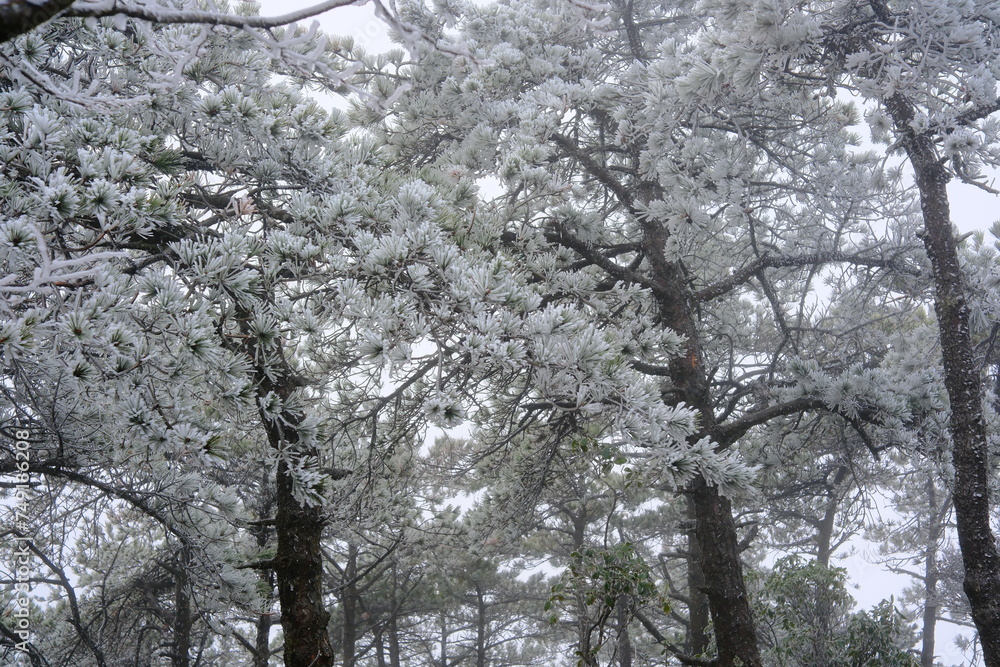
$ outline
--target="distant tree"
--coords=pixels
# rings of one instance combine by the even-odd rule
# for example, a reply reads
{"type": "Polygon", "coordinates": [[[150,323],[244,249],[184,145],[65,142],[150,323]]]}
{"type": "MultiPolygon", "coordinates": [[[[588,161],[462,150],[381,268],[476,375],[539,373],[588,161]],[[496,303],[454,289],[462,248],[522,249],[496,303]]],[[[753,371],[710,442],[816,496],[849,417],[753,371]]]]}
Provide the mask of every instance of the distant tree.
{"type": "Polygon", "coordinates": [[[900,667],[916,667],[919,663],[908,650],[913,640],[911,631],[891,600],[884,601],[869,611],[850,612],[854,602],[845,587],[846,575],[843,569],[830,567],[815,561],[806,562],[794,556],[779,559],[771,570],[762,575],[756,591],[765,649],[765,664],[781,667],[858,667],[880,665],[900,667]]]}

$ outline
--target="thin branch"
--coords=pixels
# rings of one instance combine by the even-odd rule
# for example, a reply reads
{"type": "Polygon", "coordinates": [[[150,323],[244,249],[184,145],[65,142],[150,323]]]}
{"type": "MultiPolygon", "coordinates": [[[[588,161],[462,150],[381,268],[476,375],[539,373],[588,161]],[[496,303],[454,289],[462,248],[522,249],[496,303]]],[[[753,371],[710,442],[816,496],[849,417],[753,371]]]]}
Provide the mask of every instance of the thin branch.
{"type": "Polygon", "coordinates": [[[634,615],[655,640],[659,644],[663,646],[679,660],[683,664],[704,667],[713,667],[717,665],[717,661],[710,659],[700,658],[687,655],[676,646],[669,641],[641,611],[636,610],[634,615]]]}
{"type": "Polygon", "coordinates": [[[219,25],[240,28],[274,28],[312,18],[337,8],[356,4],[355,0],[329,0],[289,13],[273,17],[240,16],[231,14],[186,10],[179,11],[156,6],[140,6],[120,3],[116,0],[110,2],[98,3],[86,2],[75,5],[63,14],[68,17],[100,17],[122,15],[161,24],[198,24],[219,25]]]}
{"type": "Polygon", "coordinates": [[[71,623],[77,631],[81,639],[91,651],[99,667],[107,667],[107,662],[103,652],[91,636],[84,624],[80,612],[76,592],[62,568],[58,566],[50,559],[31,541],[27,540],[26,545],[58,578],[61,586],[66,592],[71,614],[71,623]]]}

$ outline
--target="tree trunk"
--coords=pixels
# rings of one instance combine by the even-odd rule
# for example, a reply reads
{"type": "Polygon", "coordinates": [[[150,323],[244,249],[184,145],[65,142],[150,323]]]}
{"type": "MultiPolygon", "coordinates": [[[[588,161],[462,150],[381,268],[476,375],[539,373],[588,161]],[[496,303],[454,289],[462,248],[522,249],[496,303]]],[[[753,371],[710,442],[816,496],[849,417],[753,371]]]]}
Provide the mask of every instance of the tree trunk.
{"type": "Polygon", "coordinates": [[[833,536],[836,525],[836,517],[840,501],[839,488],[850,470],[845,466],[839,466],[832,482],[827,484],[827,490],[830,495],[827,501],[825,511],[817,526],[817,562],[825,567],[829,567],[833,549],[833,536]]]}
{"type": "MultiPolygon", "coordinates": [[[[271,663],[271,626],[275,624],[271,619],[270,610],[265,610],[257,619],[256,635],[254,639],[253,667],[268,667],[271,663]]],[[[269,601],[274,593],[274,573],[270,570],[261,570],[259,577],[267,593],[267,597],[269,601]]],[[[267,530],[262,526],[259,530],[257,545],[263,548],[267,545],[267,530]]]]}
{"type": "Polygon", "coordinates": [[[922,622],[922,638],[920,659],[921,661],[921,667],[935,667],[935,641],[936,623],[937,605],[927,603],[924,608],[922,622]]]}
{"type": "Polygon", "coordinates": [[[747,594],[739,554],[737,534],[729,500],[719,494],[717,487],[707,485],[703,479],[699,478],[689,486],[695,502],[698,536],[702,551],[702,569],[706,583],[705,590],[709,602],[718,652],[717,665],[721,667],[760,667],[762,664],[757,643],[756,632],[747,594]]]}
{"type": "Polygon", "coordinates": [[[282,459],[278,465],[277,478],[276,515],[277,549],[274,564],[282,613],[281,620],[284,637],[284,664],[288,667],[333,667],[334,657],[327,631],[329,615],[324,606],[322,592],[323,567],[320,546],[323,529],[322,509],[314,506],[302,506],[292,494],[292,479],[286,463],[282,459]]]}
{"type": "Polygon", "coordinates": [[[476,667],[486,667],[487,663],[487,651],[486,647],[487,635],[487,606],[484,594],[477,583],[477,608],[476,639],[476,667]]]}
{"type": "Polygon", "coordinates": [[[307,460],[318,457],[315,449],[302,446],[297,428],[304,418],[302,414],[284,408],[277,417],[263,407],[273,394],[283,403],[291,397],[297,385],[295,379],[257,361],[270,358],[272,352],[263,348],[250,331],[247,323],[253,320],[252,313],[242,308],[237,308],[242,334],[246,337],[240,348],[253,370],[253,378],[260,405],[259,414],[271,448],[280,454],[276,473],[274,506],[275,514],[276,553],[272,562],[277,584],[284,641],[284,663],[286,667],[332,667],[335,659],[327,628],[330,615],[323,602],[323,565],[321,545],[324,522],[322,507],[302,505],[293,494],[293,480],[287,458],[297,456],[307,460]]]}
{"type": "Polygon", "coordinates": [[[990,523],[990,502],[988,490],[989,459],[982,403],[980,374],[974,361],[969,324],[969,313],[951,220],[947,188],[950,175],[936,151],[932,137],[914,132],[911,123],[914,117],[913,106],[898,92],[885,102],[914,170],[924,221],[923,241],[931,263],[935,285],[935,306],[941,343],[945,382],[951,409],[950,419],[955,477],[953,495],[958,535],[965,571],[964,586],[988,667],[1000,667],[1000,557],[990,523]]]}
{"type": "MultiPolygon", "coordinates": [[[[266,592],[268,606],[258,617],[256,623],[252,667],[268,667],[270,663],[270,634],[273,623],[270,609],[272,605],[275,580],[273,570],[269,568],[259,569],[258,574],[262,587],[266,592]]],[[[260,505],[257,510],[258,519],[265,519],[270,516],[274,510],[273,495],[271,495],[271,481],[269,473],[265,467],[262,473],[260,505]]],[[[250,531],[254,538],[259,551],[263,551],[267,548],[269,540],[269,527],[264,523],[259,521],[250,525],[250,531]]]]}
{"type": "MultiPolygon", "coordinates": [[[[739,552],[739,540],[730,502],[700,476],[689,484],[688,489],[694,511],[696,535],[701,549],[701,568],[715,633],[719,667],[758,667],[762,665],[755,626],[746,589],[739,552]]],[[[670,399],[684,402],[698,410],[702,430],[690,439],[694,442],[715,432],[717,424],[711,400],[709,379],[704,369],[704,361],[696,318],[692,308],[693,299],[682,269],[678,263],[667,259],[665,251],[669,235],[662,225],[647,224],[644,228],[643,249],[649,261],[661,318],[665,324],[687,338],[687,349],[684,357],[671,362],[670,368],[674,391],[670,399]]]]}
{"type": "MultiPolygon", "coordinates": [[[[671,235],[664,225],[643,215],[636,203],[648,204],[664,197],[660,184],[649,181],[640,182],[634,187],[626,187],[571,139],[554,134],[553,141],[579,162],[593,176],[607,186],[622,205],[631,210],[641,229],[640,247],[646,286],[657,303],[659,323],[686,337],[687,347],[685,357],[670,362],[669,375],[672,385],[664,393],[664,401],[670,404],[686,403],[699,413],[701,430],[690,438],[692,445],[707,436],[723,447],[732,443],[721,441],[712,402],[710,382],[704,366],[699,327],[695,312],[696,300],[681,262],[667,256],[666,248],[671,235]]],[[[702,479],[697,477],[687,488],[694,508],[696,533],[702,552],[702,570],[719,653],[715,663],[720,667],[757,667],[762,666],[756,632],[740,562],[736,527],[730,503],[702,479]]],[[[571,231],[560,228],[561,240],[587,258],[590,251],[587,243],[573,237],[571,231]]],[[[642,162],[638,150],[633,157],[637,166],[642,162]]]]}
{"type": "Polygon", "coordinates": [[[631,642],[628,626],[631,614],[631,599],[627,596],[621,596],[618,601],[618,630],[617,647],[619,667],[632,667],[633,663],[633,648],[631,642]]]}
{"type": "Polygon", "coordinates": [[[708,600],[704,593],[705,579],[702,569],[702,552],[696,530],[696,514],[693,498],[687,497],[687,513],[691,526],[687,538],[688,551],[687,562],[688,627],[685,643],[685,652],[691,656],[701,656],[707,652],[709,644],[708,632],[710,611],[708,600]]]}
{"type": "MultiPolygon", "coordinates": [[[[590,623],[584,594],[578,591],[575,597],[578,652],[580,659],[579,664],[589,667],[597,667],[597,663],[594,655],[592,655],[591,638],[594,627],[590,623]]],[[[582,552],[586,536],[586,527],[589,519],[585,505],[581,505],[579,513],[564,511],[573,525],[571,552],[582,552]]]]}
{"type": "MultiPolygon", "coordinates": [[[[271,618],[269,613],[263,613],[258,617],[256,625],[255,648],[253,659],[252,667],[268,667],[270,663],[270,632],[272,624],[271,618]]],[[[269,573],[262,573],[261,578],[273,588],[273,581],[269,581],[270,578],[269,573]]]]}
{"type": "Polygon", "coordinates": [[[187,575],[190,562],[190,556],[187,547],[181,547],[176,563],[173,630],[172,667],[188,667],[190,663],[190,634],[193,623],[188,585],[188,579],[187,575]]]}
{"type": "Polygon", "coordinates": [[[399,638],[397,620],[395,612],[390,620],[389,632],[389,651],[390,667],[401,667],[399,638]]]}
{"type": "Polygon", "coordinates": [[[385,643],[383,630],[380,628],[376,633],[375,640],[376,654],[378,667],[387,667],[385,655],[385,643]]]}
{"type": "Polygon", "coordinates": [[[398,625],[399,606],[397,594],[399,584],[398,571],[397,566],[394,561],[392,569],[392,576],[393,578],[391,590],[390,611],[388,628],[389,632],[389,649],[390,667],[401,667],[398,625]]]}
{"type": "Polygon", "coordinates": [[[927,540],[925,547],[924,579],[925,599],[922,621],[921,667],[934,667],[936,623],[940,607],[937,588],[940,578],[938,567],[938,551],[949,511],[948,503],[938,504],[936,481],[935,475],[929,474],[926,487],[929,521],[927,540]]]}
{"type": "Polygon", "coordinates": [[[343,650],[343,661],[344,667],[354,667],[356,661],[355,657],[357,634],[357,599],[358,595],[356,579],[357,575],[357,562],[358,550],[355,544],[348,544],[348,558],[345,568],[345,583],[342,594],[343,624],[342,642],[343,650]]]}

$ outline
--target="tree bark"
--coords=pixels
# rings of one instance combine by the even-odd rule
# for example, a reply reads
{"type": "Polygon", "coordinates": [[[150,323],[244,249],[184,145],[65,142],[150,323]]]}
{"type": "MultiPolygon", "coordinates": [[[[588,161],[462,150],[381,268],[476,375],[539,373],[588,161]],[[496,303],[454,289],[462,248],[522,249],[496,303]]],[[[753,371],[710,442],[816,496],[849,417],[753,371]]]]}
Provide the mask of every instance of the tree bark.
{"type": "Polygon", "coordinates": [[[383,630],[381,628],[376,631],[375,643],[377,662],[378,667],[387,667],[385,652],[385,643],[383,630]]]}
{"type": "Polygon", "coordinates": [[[284,637],[284,664],[288,667],[333,667],[334,657],[327,630],[329,615],[324,606],[322,592],[322,557],[320,546],[323,529],[323,520],[320,508],[313,506],[303,506],[292,494],[292,478],[285,460],[280,460],[277,475],[276,516],[277,548],[274,564],[282,613],[281,620],[284,637]]]}
{"type": "MultiPolygon", "coordinates": [[[[252,667],[267,667],[270,663],[270,631],[272,624],[270,613],[264,612],[258,617],[256,625],[255,644],[252,667]]],[[[265,572],[261,574],[261,578],[273,588],[273,581],[270,581],[270,572],[265,572]]]]}
{"type": "Polygon", "coordinates": [[[696,529],[696,512],[693,498],[687,497],[687,515],[692,527],[688,532],[687,579],[688,614],[688,626],[685,643],[685,652],[692,656],[699,656],[707,653],[709,644],[708,637],[709,618],[710,614],[708,600],[703,591],[705,587],[705,579],[701,564],[702,552],[696,529]]]}
{"type": "Polygon", "coordinates": [[[617,647],[619,667],[633,667],[633,649],[629,632],[629,621],[631,617],[631,606],[632,602],[629,596],[620,596],[617,604],[618,610],[618,630],[617,647]]]}
{"type": "Polygon", "coordinates": [[[488,628],[487,605],[484,593],[480,586],[477,583],[476,588],[477,600],[476,645],[476,667],[486,667],[487,663],[487,632],[488,628]]]}
{"type": "Polygon", "coordinates": [[[763,664],[760,657],[755,626],[747,595],[739,553],[738,540],[730,501],[718,493],[718,487],[708,485],[700,476],[689,487],[695,502],[698,537],[702,550],[702,569],[706,583],[705,590],[709,602],[718,653],[716,664],[720,667],[759,667],[763,664]]]}
{"type": "Polygon", "coordinates": [[[358,592],[356,583],[358,550],[356,545],[348,544],[348,558],[345,568],[345,584],[342,595],[343,623],[342,643],[343,649],[343,661],[344,667],[354,667],[355,663],[356,643],[358,633],[357,628],[357,602],[358,592]]]}
{"type": "Polygon", "coordinates": [[[181,548],[177,559],[174,585],[175,587],[173,629],[172,667],[188,667],[190,663],[190,636],[193,623],[187,575],[190,564],[189,552],[186,546],[181,548]]]}
{"type": "Polygon", "coordinates": [[[935,305],[942,351],[945,383],[950,403],[950,419],[955,477],[953,495],[958,535],[965,571],[963,586],[970,603],[974,623],[978,631],[987,667],[1000,667],[1000,557],[990,523],[990,502],[988,490],[989,458],[982,404],[981,377],[974,361],[969,324],[969,312],[963,284],[963,276],[953,235],[947,187],[950,175],[942,159],[938,157],[932,137],[913,131],[914,110],[909,101],[897,92],[884,103],[892,118],[914,170],[924,222],[923,241],[932,266],[935,289],[935,305]]]}
{"type": "MultiPolygon", "coordinates": [[[[580,658],[579,664],[588,667],[597,667],[597,663],[591,647],[591,635],[594,628],[590,623],[587,611],[587,605],[582,592],[577,592],[575,597],[577,618],[576,617],[578,650],[580,658]]],[[[585,532],[588,519],[585,507],[581,507],[579,514],[566,512],[573,525],[572,551],[581,552],[585,541],[585,532]]]]}
{"type": "Polygon", "coordinates": [[[303,446],[297,428],[304,418],[302,414],[283,408],[277,418],[263,407],[272,394],[284,403],[291,397],[299,383],[279,365],[265,367],[257,361],[271,356],[272,352],[261,347],[249,330],[246,323],[252,320],[252,314],[242,307],[237,312],[245,340],[238,345],[253,369],[253,378],[260,405],[259,414],[271,448],[280,453],[275,480],[275,518],[276,552],[272,563],[277,584],[284,641],[284,663],[286,667],[332,667],[335,659],[328,632],[329,613],[325,607],[323,597],[323,563],[321,545],[324,522],[322,507],[314,505],[304,505],[293,495],[293,476],[288,464],[288,456],[298,456],[308,459],[318,456],[314,448],[303,446]]]}
{"type": "MultiPolygon", "coordinates": [[[[701,568],[715,633],[718,667],[762,667],[757,635],[743,575],[738,536],[730,502],[699,476],[687,486],[695,516],[695,529],[701,552],[701,568]]],[[[670,369],[675,395],[671,397],[692,406],[699,414],[702,429],[690,439],[695,442],[706,436],[713,436],[717,427],[695,313],[692,308],[694,300],[680,265],[664,256],[669,233],[661,226],[646,224],[644,228],[643,248],[650,263],[651,277],[657,287],[655,292],[663,322],[688,339],[685,357],[671,362],[670,369]]]]}
{"type": "MultiPolygon", "coordinates": [[[[331,667],[334,663],[334,652],[329,640],[327,627],[330,615],[325,607],[322,594],[323,566],[321,544],[324,521],[320,507],[303,505],[294,497],[292,475],[286,461],[283,457],[278,464],[276,479],[276,511],[275,528],[277,540],[276,554],[273,562],[281,611],[281,622],[284,638],[284,664],[288,667],[331,667]]],[[[294,446],[300,441],[294,426],[300,422],[300,416],[285,412],[280,424],[265,417],[265,425],[272,447],[278,449],[284,443],[294,446]]],[[[261,387],[265,394],[274,387],[268,379],[261,387]]]]}

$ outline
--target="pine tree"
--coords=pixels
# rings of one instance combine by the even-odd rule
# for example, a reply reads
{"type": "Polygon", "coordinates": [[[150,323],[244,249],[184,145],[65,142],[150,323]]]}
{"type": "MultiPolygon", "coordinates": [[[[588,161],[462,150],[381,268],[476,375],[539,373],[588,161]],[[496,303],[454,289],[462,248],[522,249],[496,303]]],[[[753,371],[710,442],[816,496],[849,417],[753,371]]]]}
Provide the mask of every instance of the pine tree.
{"type": "MultiPolygon", "coordinates": [[[[761,81],[757,63],[720,48],[716,32],[702,33],[684,5],[656,7],[633,3],[612,8],[600,33],[586,31],[578,13],[561,5],[543,2],[456,9],[463,36],[485,66],[463,69],[430,57],[412,76],[415,90],[381,126],[402,161],[498,179],[502,191],[493,204],[506,213],[506,242],[537,258],[533,270],[540,278],[551,276],[554,266],[580,276],[561,289],[588,301],[624,288],[635,292],[631,304],[598,316],[627,319],[651,339],[681,336],[670,350],[646,345],[638,333],[629,364],[660,384],[665,405],[688,404],[698,412],[698,428],[688,445],[705,453],[731,453],[746,434],[772,420],[821,409],[861,432],[905,430],[908,400],[892,389],[880,361],[886,349],[870,349],[859,333],[878,316],[872,307],[880,298],[890,304],[893,285],[919,276],[909,202],[890,191],[897,176],[853,147],[854,108],[836,98],[781,79],[761,81]],[[816,282],[827,276],[836,283],[834,297],[816,306],[816,282]],[[823,337],[841,340],[824,356],[811,359],[823,337]],[[874,297],[862,302],[853,291],[859,289],[874,297]]],[[[689,488],[705,585],[716,631],[720,664],[758,664],[754,626],[741,573],[738,534],[728,494],[738,487],[712,471],[693,468],[689,488]]],[[[671,488],[654,476],[659,467],[643,466],[645,483],[671,488]]],[[[434,35],[433,18],[424,14],[419,25],[434,35]]],[[[906,317],[907,307],[891,307],[890,317],[906,317]]]]}

